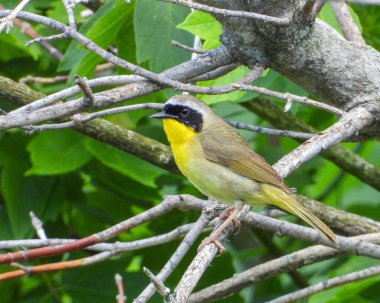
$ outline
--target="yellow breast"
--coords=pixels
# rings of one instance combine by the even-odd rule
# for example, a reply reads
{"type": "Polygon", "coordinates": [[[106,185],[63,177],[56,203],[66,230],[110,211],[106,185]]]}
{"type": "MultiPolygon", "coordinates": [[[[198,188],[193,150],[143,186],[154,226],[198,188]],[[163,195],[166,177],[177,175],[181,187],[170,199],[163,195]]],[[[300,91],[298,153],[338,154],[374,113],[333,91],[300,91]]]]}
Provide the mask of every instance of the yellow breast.
{"type": "Polygon", "coordinates": [[[170,143],[176,163],[181,172],[186,176],[187,172],[186,165],[193,155],[194,151],[194,140],[196,139],[196,135],[195,131],[191,128],[187,126],[172,119],[163,119],[164,128],[165,132],[170,143]]]}

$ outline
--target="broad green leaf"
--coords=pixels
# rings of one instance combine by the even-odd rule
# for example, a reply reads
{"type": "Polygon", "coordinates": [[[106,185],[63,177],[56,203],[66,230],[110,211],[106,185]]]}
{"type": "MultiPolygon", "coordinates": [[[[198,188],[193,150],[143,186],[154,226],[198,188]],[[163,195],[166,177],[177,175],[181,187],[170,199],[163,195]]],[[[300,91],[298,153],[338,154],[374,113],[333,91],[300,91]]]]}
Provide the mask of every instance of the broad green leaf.
{"type": "Polygon", "coordinates": [[[342,31],[337,20],[336,19],[334,15],[330,4],[328,3],[326,3],[323,7],[321,11],[319,12],[318,17],[319,18],[327,23],[331,26],[342,35],[342,31]]]}
{"type": "MultiPolygon", "coordinates": [[[[89,52],[85,49],[75,41],[73,40],[70,44],[66,51],[65,50],[64,56],[59,65],[58,71],[70,71],[77,68],[82,58],[89,52]]],[[[107,16],[112,10],[115,4],[115,0],[109,0],[95,13],[91,17],[82,27],[81,25],[79,32],[84,35],[87,35],[87,33],[94,25],[96,21],[103,18],[103,16],[107,16]]]]}
{"type": "Polygon", "coordinates": [[[88,162],[92,156],[85,147],[84,140],[83,142],[84,137],[80,134],[71,130],[60,130],[62,131],[41,132],[32,139],[27,148],[30,153],[31,161],[33,165],[27,172],[27,175],[52,175],[68,173],[79,168],[88,162]]]}
{"type": "MultiPolygon", "coordinates": [[[[60,290],[65,292],[72,298],[72,302],[84,303],[88,302],[95,303],[114,303],[117,292],[114,278],[117,273],[121,274],[124,278],[126,290],[129,289],[128,284],[134,280],[129,281],[128,275],[124,273],[124,270],[128,265],[131,259],[128,255],[124,257],[107,261],[89,266],[82,267],[71,270],[63,271],[60,286],[60,290]]],[[[129,299],[132,294],[126,292],[129,299]]],[[[139,282],[142,283],[141,277],[139,282]]],[[[143,273],[140,273],[142,278],[143,273]]],[[[135,294],[136,290],[132,293],[135,294]]]]}
{"type": "Polygon", "coordinates": [[[3,169],[1,179],[1,189],[3,194],[13,236],[17,238],[21,238],[30,235],[33,230],[30,221],[29,212],[32,211],[42,220],[54,218],[60,210],[59,206],[62,202],[62,192],[59,186],[58,179],[54,178],[41,177],[35,176],[25,177],[25,172],[30,166],[28,159],[28,155],[25,150],[26,139],[22,136],[16,134],[2,140],[3,148],[7,151],[8,157],[7,161],[3,169]],[[53,210],[49,207],[55,203],[53,210]]]}
{"type": "Polygon", "coordinates": [[[140,64],[145,61],[149,61],[149,68],[154,72],[161,72],[166,69],[189,59],[191,54],[171,45],[171,41],[175,40],[190,46],[193,44],[193,38],[188,34],[176,29],[176,25],[184,19],[189,12],[188,8],[158,1],[144,0],[138,0],[135,5],[134,20],[135,36],[137,51],[137,62],[140,64]]]}
{"type": "MultiPolygon", "coordinates": [[[[112,10],[105,14],[95,21],[93,25],[86,34],[87,38],[91,40],[101,47],[105,49],[114,41],[123,25],[131,16],[133,6],[128,4],[123,0],[117,0],[112,10]]],[[[97,55],[89,51],[81,60],[77,68],[71,71],[69,75],[73,76],[77,74],[81,76],[86,76],[91,77],[96,67],[103,59],[97,55]]]]}
{"type": "Polygon", "coordinates": [[[140,183],[150,187],[156,187],[155,180],[157,177],[163,173],[163,170],[137,157],[124,152],[120,150],[110,146],[94,140],[90,140],[86,141],[88,150],[101,162],[105,165],[120,173],[125,175],[140,183]]]}
{"type": "MultiPolygon", "coordinates": [[[[250,70],[246,66],[241,66],[225,75],[213,80],[205,81],[198,83],[203,86],[217,86],[229,84],[237,81],[243,78],[248,74],[250,70]]],[[[237,90],[239,91],[234,91],[230,93],[217,95],[202,95],[200,94],[196,96],[201,99],[205,102],[209,104],[225,101],[236,101],[240,99],[246,92],[237,90]]]]}
{"type": "Polygon", "coordinates": [[[221,45],[219,38],[222,32],[222,26],[213,16],[208,13],[198,11],[194,11],[189,14],[183,22],[177,25],[177,28],[185,30],[191,33],[196,36],[198,36],[204,41],[203,45],[203,49],[210,50],[208,49],[213,49],[221,45]]]}

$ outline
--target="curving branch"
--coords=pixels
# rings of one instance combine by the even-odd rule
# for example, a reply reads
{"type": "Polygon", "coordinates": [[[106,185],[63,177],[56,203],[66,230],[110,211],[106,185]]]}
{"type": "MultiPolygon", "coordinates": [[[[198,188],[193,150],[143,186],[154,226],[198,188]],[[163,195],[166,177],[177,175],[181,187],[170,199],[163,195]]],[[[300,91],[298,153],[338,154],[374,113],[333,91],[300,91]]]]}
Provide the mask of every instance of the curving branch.
{"type": "Polygon", "coordinates": [[[376,118],[366,108],[358,107],[343,115],[341,119],[333,125],[313,137],[302,144],[284,157],[273,166],[276,171],[284,178],[307,161],[332,146],[357,133],[364,128],[373,124],[376,118]]]}
{"type": "MultiPolygon", "coordinates": [[[[326,150],[321,153],[322,156],[331,161],[344,170],[353,175],[367,184],[379,190],[380,190],[380,169],[375,166],[346,148],[338,145],[335,145],[326,150]]],[[[243,106],[271,123],[275,127],[283,129],[291,129],[296,131],[300,131],[312,133],[317,133],[317,130],[301,121],[301,120],[288,113],[283,113],[282,109],[268,100],[263,98],[256,98],[251,101],[243,103],[243,106]]]]}
{"type": "MultiPolygon", "coordinates": [[[[192,303],[203,303],[216,301],[239,291],[244,288],[253,284],[259,282],[300,267],[333,258],[340,255],[340,251],[320,245],[316,245],[295,252],[267,262],[260,264],[240,273],[235,274],[234,276],[209,287],[203,289],[191,295],[187,302],[192,303]]],[[[380,244],[380,233],[375,234],[363,235],[349,238],[356,241],[370,241],[373,243],[380,244]]]]}
{"type": "Polygon", "coordinates": [[[302,299],[308,297],[312,295],[335,287],[369,278],[380,274],[380,266],[374,266],[369,268],[357,271],[347,274],[329,279],[325,281],[315,284],[303,289],[288,294],[269,301],[266,303],[287,303],[302,299]]]}
{"type": "Polygon", "coordinates": [[[334,1],[331,1],[331,7],[334,14],[347,40],[354,41],[362,45],[366,45],[365,41],[362,36],[359,27],[355,23],[354,19],[352,17],[348,7],[344,0],[338,0],[334,1]]]}
{"type": "Polygon", "coordinates": [[[219,14],[224,16],[235,17],[246,18],[258,20],[265,22],[268,22],[280,25],[285,25],[289,24],[291,20],[287,17],[274,17],[262,14],[244,11],[239,11],[226,9],[222,9],[201,4],[192,1],[184,0],[160,0],[160,1],[178,4],[197,10],[207,12],[214,14],[219,14]]]}

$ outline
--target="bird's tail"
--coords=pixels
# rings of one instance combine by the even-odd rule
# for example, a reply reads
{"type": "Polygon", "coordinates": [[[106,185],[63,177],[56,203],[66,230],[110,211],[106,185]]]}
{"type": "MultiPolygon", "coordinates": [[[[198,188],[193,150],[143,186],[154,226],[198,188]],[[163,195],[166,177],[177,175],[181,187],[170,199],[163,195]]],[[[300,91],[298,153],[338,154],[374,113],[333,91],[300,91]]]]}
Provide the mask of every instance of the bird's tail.
{"type": "Polygon", "coordinates": [[[262,203],[272,205],[284,210],[292,214],[297,216],[306,222],[317,230],[337,245],[337,241],[336,236],[332,230],[315,215],[308,210],[303,206],[296,201],[294,197],[280,189],[274,186],[267,184],[262,184],[260,194],[254,199],[262,203]]]}

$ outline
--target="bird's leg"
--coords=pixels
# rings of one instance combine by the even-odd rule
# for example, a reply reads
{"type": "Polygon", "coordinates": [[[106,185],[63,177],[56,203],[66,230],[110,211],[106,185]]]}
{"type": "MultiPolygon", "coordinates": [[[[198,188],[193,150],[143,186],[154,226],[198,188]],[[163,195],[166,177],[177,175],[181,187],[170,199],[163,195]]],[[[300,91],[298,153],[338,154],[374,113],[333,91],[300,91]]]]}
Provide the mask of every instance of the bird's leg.
{"type": "MultiPolygon", "coordinates": [[[[220,214],[218,218],[221,220],[225,220],[229,218],[233,211],[234,209],[235,211],[235,204],[234,206],[230,206],[224,209],[220,214]]],[[[235,228],[241,229],[240,228],[241,224],[239,220],[235,216],[232,220],[232,221],[234,224],[235,228]]]]}
{"type": "Polygon", "coordinates": [[[212,243],[213,243],[218,247],[221,254],[223,253],[225,249],[224,249],[223,245],[219,242],[218,238],[223,230],[232,222],[233,222],[235,226],[240,226],[241,224],[237,218],[236,218],[242,209],[244,205],[241,201],[237,201],[234,206],[229,207],[224,210],[220,215],[219,218],[227,217],[227,219],[208,237],[203,240],[198,248],[198,251],[205,245],[212,243]],[[226,215],[229,214],[228,216],[226,215]]]}

